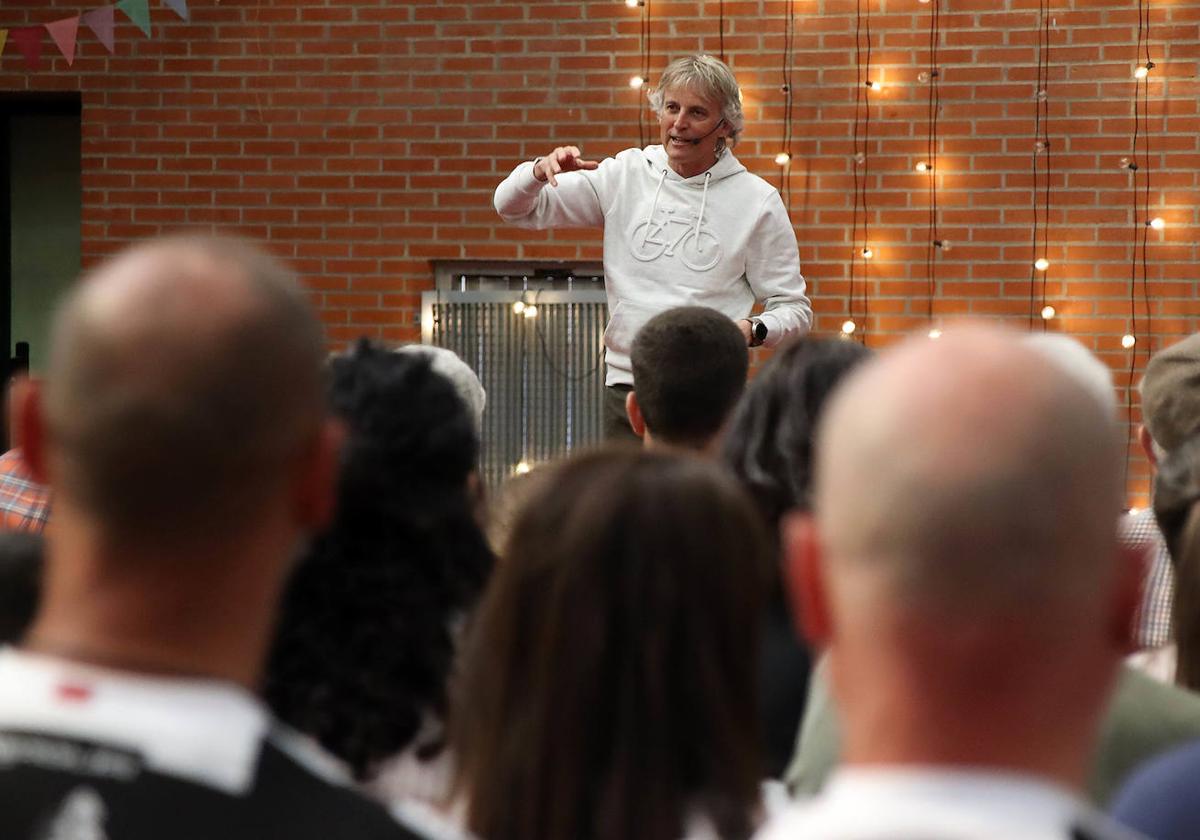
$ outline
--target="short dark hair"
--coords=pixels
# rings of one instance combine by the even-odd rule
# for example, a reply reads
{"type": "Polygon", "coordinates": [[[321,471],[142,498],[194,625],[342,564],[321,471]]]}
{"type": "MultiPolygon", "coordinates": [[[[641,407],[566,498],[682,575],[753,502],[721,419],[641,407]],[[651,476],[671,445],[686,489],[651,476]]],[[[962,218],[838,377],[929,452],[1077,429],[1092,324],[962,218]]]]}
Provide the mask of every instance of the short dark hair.
{"type": "Polygon", "coordinates": [[[749,362],[746,340],[735,322],[716,310],[696,305],[671,309],[654,316],[639,330],[632,344],[631,360],[636,398],[647,427],[655,437],[669,443],[692,446],[704,446],[720,431],[745,387],[749,362]]]}
{"type": "Polygon", "coordinates": [[[620,837],[630,840],[673,840],[683,835],[687,817],[698,813],[710,819],[721,837],[748,837],[758,802],[759,763],[756,748],[756,661],[769,550],[754,511],[738,487],[719,466],[687,455],[616,449],[587,454],[558,467],[519,514],[506,553],[486,593],[465,652],[452,725],[460,793],[466,796],[469,830],[489,840],[586,840],[620,837]]]}
{"type": "MultiPolygon", "coordinates": [[[[442,725],[447,715],[447,681],[457,659],[456,625],[472,613],[494,562],[476,518],[467,477],[477,466],[478,442],[474,418],[450,381],[433,369],[429,355],[398,353],[363,340],[351,354],[331,360],[331,408],[346,423],[348,433],[342,455],[336,518],[304,554],[284,592],[278,629],[268,661],[264,693],[274,713],[346,762],[361,781],[372,777],[381,763],[411,745],[426,719],[442,725]]],[[[444,739],[438,732],[430,743],[417,744],[420,758],[438,753],[444,739]]]]}
{"type": "Polygon", "coordinates": [[[807,338],[797,340],[780,349],[752,382],[733,416],[723,444],[723,458],[760,508],[770,534],[776,534],[781,516],[790,508],[809,509],[812,482],[814,434],[821,411],[833,390],[854,367],[871,357],[871,351],[855,341],[807,338]]]}

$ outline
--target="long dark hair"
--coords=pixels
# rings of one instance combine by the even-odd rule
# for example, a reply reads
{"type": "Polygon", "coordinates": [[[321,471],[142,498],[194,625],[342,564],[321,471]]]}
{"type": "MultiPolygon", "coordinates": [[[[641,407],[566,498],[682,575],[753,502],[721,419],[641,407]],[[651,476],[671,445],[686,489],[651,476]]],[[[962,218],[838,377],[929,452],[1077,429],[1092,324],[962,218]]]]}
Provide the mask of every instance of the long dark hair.
{"type": "Polygon", "coordinates": [[[584,455],[560,467],[524,508],[514,527],[505,557],[484,597],[465,656],[453,726],[459,792],[466,796],[469,830],[488,840],[678,840],[690,816],[704,815],[724,838],[748,837],[753,828],[759,778],[755,736],[757,635],[769,552],[756,515],[735,484],[715,466],[686,456],[617,450],[584,455]]]}
{"type": "Polygon", "coordinates": [[[1173,633],[1177,646],[1176,684],[1187,688],[1200,691],[1200,504],[1200,436],[1189,440],[1169,453],[1160,465],[1155,481],[1154,513],[1170,554],[1174,575],[1171,615],[1173,633]]]}
{"type": "MultiPolygon", "coordinates": [[[[408,748],[427,717],[442,722],[447,713],[447,684],[457,653],[454,624],[474,610],[494,561],[476,518],[467,479],[477,464],[478,443],[473,418],[450,382],[431,368],[428,356],[395,353],[364,341],[350,354],[331,361],[331,399],[333,411],[349,426],[340,471],[336,519],[328,530],[317,537],[299,563],[285,591],[277,635],[269,657],[264,696],[280,719],[311,736],[350,765],[358,779],[369,779],[380,762],[408,748]]],[[[442,746],[436,738],[424,751],[432,755],[442,746]]]]}

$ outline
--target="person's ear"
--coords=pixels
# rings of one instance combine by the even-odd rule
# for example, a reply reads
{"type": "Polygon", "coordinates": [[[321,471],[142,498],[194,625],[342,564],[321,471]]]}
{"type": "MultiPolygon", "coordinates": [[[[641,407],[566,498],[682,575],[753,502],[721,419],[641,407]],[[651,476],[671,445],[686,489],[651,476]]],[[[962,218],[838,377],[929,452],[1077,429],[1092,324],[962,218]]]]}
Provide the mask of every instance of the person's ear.
{"type": "Polygon", "coordinates": [[[341,451],[346,435],[345,425],[339,420],[328,418],[323,423],[303,458],[295,488],[295,511],[298,525],[310,532],[320,531],[330,523],[334,514],[339,476],[341,451]]]}
{"type": "Polygon", "coordinates": [[[1158,469],[1158,459],[1156,453],[1153,439],[1145,425],[1139,425],[1137,435],[1139,443],[1144,453],[1152,468],[1158,469]]]}
{"type": "Polygon", "coordinates": [[[626,398],[625,405],[626,413],[633,431],[640,438],[644,438],[646,430],[643,416],[634,391],[630,391],[626,398]]]}
{"type": "Polygon", "coordinates": [[[794,512],[785,516],[781,523],[782,569],[783,584],[797,633],[815,649],[824,648],[832,636],[832,623],[818,531],[813,517],[809,513],[794,512]]]}
{"type": "Polygon", "coordinates": [[[35,481],[41,484],[48,484],[46,425],[42,408],[42,393],[40,384],[26,377],[17,377],[10,385],[9,398],[11,405],[9,415],[11,424],[10,437],[13,447],[21,449],[21,455],[35,481]]]}

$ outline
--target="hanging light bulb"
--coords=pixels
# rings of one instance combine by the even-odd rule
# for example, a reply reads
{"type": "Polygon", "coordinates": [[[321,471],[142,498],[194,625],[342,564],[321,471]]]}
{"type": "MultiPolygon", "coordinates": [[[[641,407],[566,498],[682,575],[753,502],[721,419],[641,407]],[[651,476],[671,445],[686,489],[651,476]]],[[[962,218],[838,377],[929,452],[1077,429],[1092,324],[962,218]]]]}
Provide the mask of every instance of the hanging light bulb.
{"type": "Polygon", "coordinates": [[[873,258],[874,254],[873,250],[869,247],[864,247],[861,252],[863,259],[868,259],[873,258]]]}
{"type": "Polygon", "coordinates": [[[1149,71],[1155,67],[1154,61],[1147,61],[1146,64],[1137,66],[1134,70],[1133,75],[1135,79],[1145,79],[1148,75],[1149,71]]]}
{"type": "Polygon", "coordinates": [[[516,314],[520,314],[524,312],[525,306],[524,301],[519,300],[514,302],[512,306],[512,311],[516,314]]]}
{"type": "Polygon", "coordinates": [[[882,86],[880,82],[875,80],[869,80],[865,83],[866,87],[872,91],[877,91],[881,90],[882,86]]]}
{"type": "Polygon", "coordinates": [[[1045,101],[1048,97],[1048,93],[1046,89],[1042,88],[1037,90],[1035,96],[1038,101],[1045,101]]]}
{"type": "Polygon", "coordinates": [[[1138,168],[1136,161],[1129,157],[1123,157],[1119,159],[1118,165],[1120,169],[1137,170],[1138,168]]]}
{"type": "Polygon", "coordinates": [[[791,157],[789,153],[785,152],[781,152],[775,156],[775,163],[782,166],[787,165],[790,161],[791,157]]]}
{"type": "Polygon", "coordinates": [[[514,473],[518,475],[523,475],[529,473],[531,470],[531,466],[527,461],[523,459],[514,466],[514,473]]]}
{"type": "Polygon", "coordinates": [[[850,336],[856,331],[856,323],[851,319],[847,319],[841,326],[841,331],[844,336],[850,336]]]}
{"type": "Polygon", "coordinates": [[[930,82],[934,75],[927,71],[923,71],[919,73],[917,78],[920,83],[924,84],[930,82]]]}
{"type": "Polygon", "coordinates": [[[867,157],[864,152],[857,152],[854,156],[854,160],[857,165],[861,165],[865,164],[867,157]]]}
{"type": "Polygon", "coordinates": [[[935,340],[940,338],[942,334],[941,330],[937,328],[929,330],[928,336],[930,339],[935,340]]]}
{"type": "Polygon", "coordinates": [[[529,318],[533,318],[537,317],[538,313],[538,309],[536,305],[529,304],[525,306],[523,312],[524,317],[529,318]]]}
{"type": "Polygon", "coordinates": [[[925,161],[919,161],[915,164],[914,169],[918,172],[924,172],[929,171],[933,168],[931,164],[925,161]]]}
{"type": "Polygon", "coordinates": [[[639,75],[635,75],[630,78],[629,85],[632,89],[640,89],[645,83],[644,78],[639,75]]]}
{"type": "Polygon", "coordinates": [[[1154,217],[1145,224],[1155,230],[1163,230],[1165,227],[1165,220],[1160,217],[1154,217]]]}
{"type": "Polygon", "coordinates": [[[1044,258],[1039,258],[1035,261],[1034,266],[1038,271],[1045,271],[1049,268],[1050,264],[1048,260],[1044,258]]]}
{"type": "Polygon", "coordinates": [[[1041,313],[1042,319],[1048,321],[1054,318],[1057,314],[1055,308],[1051,305],[1047,305],[1042,308],[1041,313]]]}
{"type": "Polygon", "coordinates": [[[1123,348],[1130,349],[1134,347],[1136,343],[1136,339],[1134,335],[1130,334],[1127,334],[1122,337],[1121,342],[1123,348]]]}
{"type": "Polygon", "coordinates": [[[643,0],[625,0],[625,5],[630,8],[636,8],[642,5],[643,0]]]}
{"type": "Polygon", "coordinates": [[[1049,142],[1044,140],[1037,140],[1034,145],[1035,151],[1039,153],[1044,152],[1049,148],[1049,142]]]}
{"type": "Polygon", "coordinates": [[[952,250],[952,243],[948,240],[935,240],[933,243],[935,247],[940,249],[944,252],[948,252],[952,250]]]}

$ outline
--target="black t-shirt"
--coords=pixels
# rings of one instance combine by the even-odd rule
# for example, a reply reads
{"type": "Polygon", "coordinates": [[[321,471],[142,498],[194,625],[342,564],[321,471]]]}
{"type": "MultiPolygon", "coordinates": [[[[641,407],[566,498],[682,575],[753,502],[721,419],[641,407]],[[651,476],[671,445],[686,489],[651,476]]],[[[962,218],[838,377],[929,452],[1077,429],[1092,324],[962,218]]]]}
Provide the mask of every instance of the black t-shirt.
{"type": "Polygon", "coordinates": [[[397,823],[386,810],[318,769],[320,757],[308,753],[296,736],[273,723],[250,696],[234,688],[203,684],[189,696],[187,681],[176,681],[163,693],[164,681],[103,675],[91,668],[84,673],[56,661],[5,650],[0,655],[0,838],[7,840],[336,840],[343,838],[414,840],[418,837],[397,823]],[[131,718],[121,719],[122,706],[131,718]]]}

